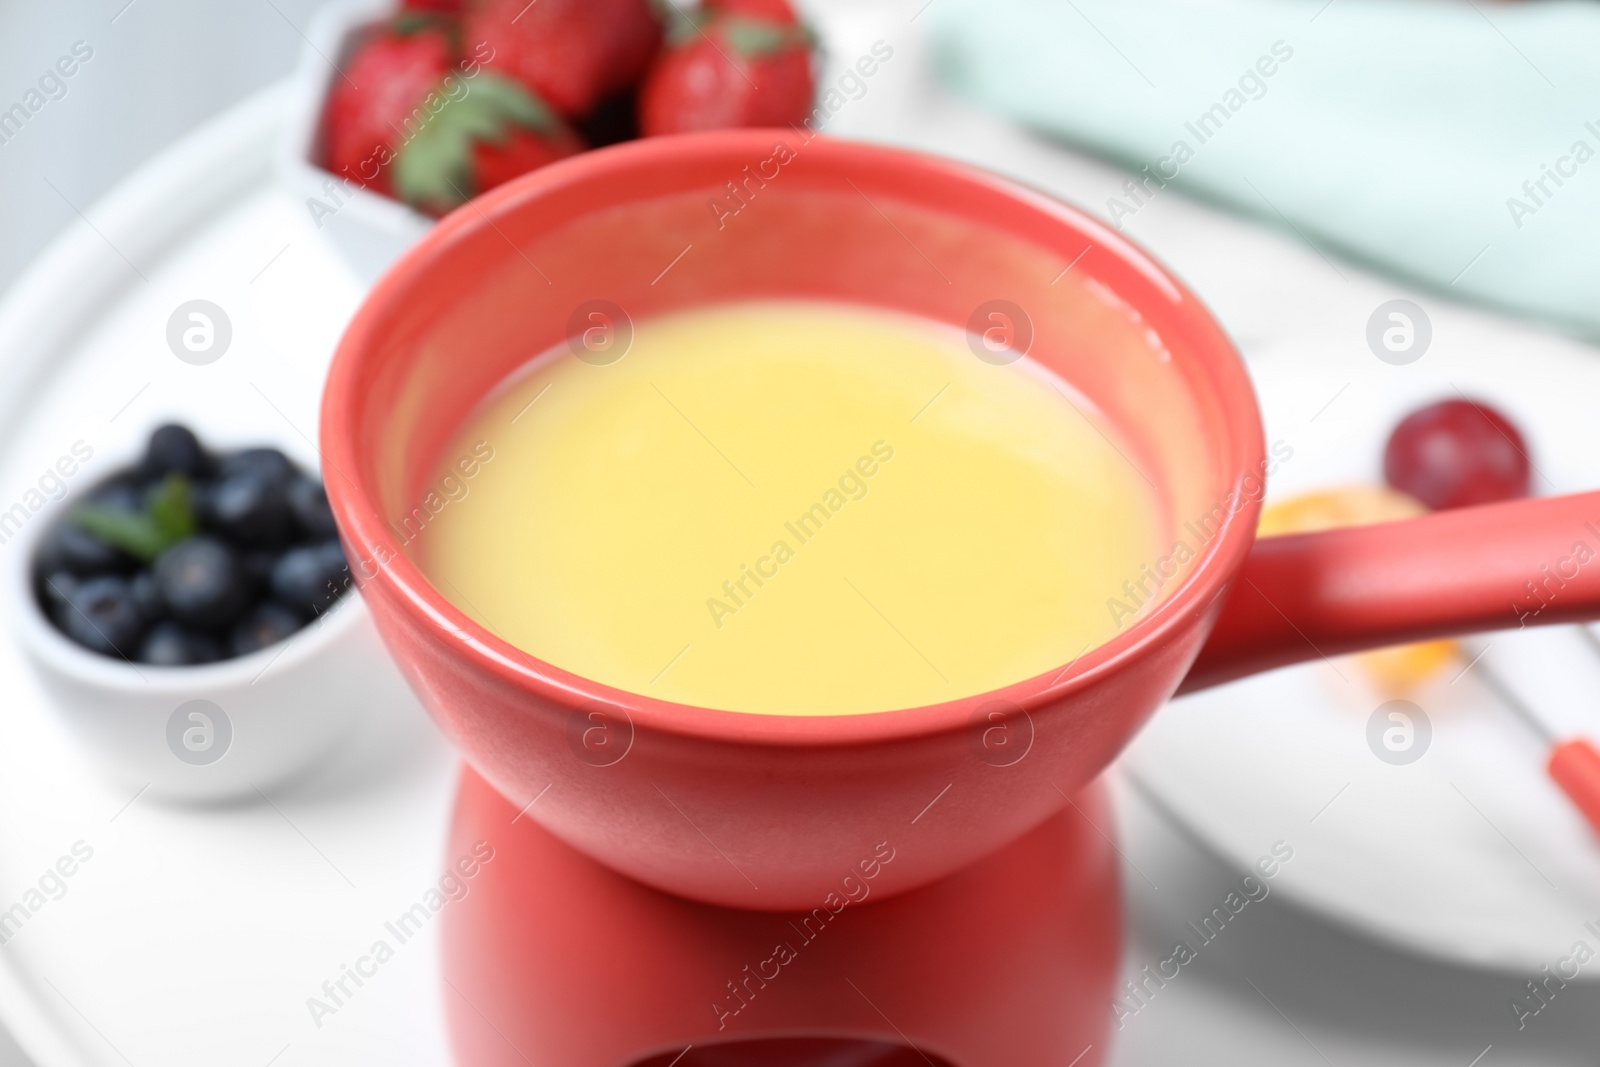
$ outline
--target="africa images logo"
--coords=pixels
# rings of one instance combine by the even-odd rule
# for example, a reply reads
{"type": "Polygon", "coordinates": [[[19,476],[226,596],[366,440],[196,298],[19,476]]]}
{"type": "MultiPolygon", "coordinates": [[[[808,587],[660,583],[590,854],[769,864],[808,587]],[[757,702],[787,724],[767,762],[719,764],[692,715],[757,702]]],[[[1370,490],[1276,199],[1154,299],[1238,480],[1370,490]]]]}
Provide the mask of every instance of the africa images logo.
{"type": "Polygon", "coordinates": [[[188,701],[176,707],[169,717],[166,726],[166,738],[169,750],[180,760],[193,766],[205,766],[219,761],[229,750],[233,737],[231,720],[221,707],[209,700],[197,699],[188,701]]]}

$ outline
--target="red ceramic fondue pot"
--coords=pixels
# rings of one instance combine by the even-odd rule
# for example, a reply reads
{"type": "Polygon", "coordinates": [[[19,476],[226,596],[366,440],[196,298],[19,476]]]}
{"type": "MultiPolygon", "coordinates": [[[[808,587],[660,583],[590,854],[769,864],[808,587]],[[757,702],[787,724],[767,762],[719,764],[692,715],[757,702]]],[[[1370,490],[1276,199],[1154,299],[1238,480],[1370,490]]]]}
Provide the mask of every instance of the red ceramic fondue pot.
{"type": "Polygon", "coordinates": [[[325,478],[349,557],[383,637],[417,692],[468,761],[518,808],[577,849],[647,884],[702,901],[753,909],[808,909],[856,892],[869,872],[879,899],[942,878],[1037,827],[1102,770],[1154,710],[1173,694],[1295,661],[1424,637],[1600,616],[1600,565],[1554,575],[1578,541],[1600,548],[1600,493],[1461,510],[1402,523],[1254,542],[1265,461],[1258,407],[1237,352],[1201,302],[1148,255],[1082,212],[1013,182],[951,161],[783,131],[732,131],[634,142],[574,157],[504,186],[447,217],[379,282],[339,343],[321,410],[325,478]],[[533,356],[574,336],[601,306],[614,327],[692,305],[777,296],[875,305],[966,327],[1002,314],[1016,344],[1089,397],[1132,446],[1130,459],[1158,490],[1175,542],[1184,538],[1193,558],[1128,578],[1156,602],[1107,643],[1032,679],[946,703],[857,715],[775,716],[694,708],[608,687],[538,660],[480,627],[431,586],[408,554],[425,535],[430,483],[446,441],[488,391],[533,356]]]}

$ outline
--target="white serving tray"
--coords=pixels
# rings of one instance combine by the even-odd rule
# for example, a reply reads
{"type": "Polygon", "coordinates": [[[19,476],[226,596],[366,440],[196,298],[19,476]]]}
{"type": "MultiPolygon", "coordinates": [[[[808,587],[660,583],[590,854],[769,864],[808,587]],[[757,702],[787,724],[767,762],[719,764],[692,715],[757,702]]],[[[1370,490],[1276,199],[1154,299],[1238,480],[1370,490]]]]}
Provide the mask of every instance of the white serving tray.
{"type": "MultiPolygon", "coordinates": [[[[384,921],[404,911],[438,880],[457,764],[410,695],[369,709],[356,737],[334,762],[296,786],[269,791],[270,801],[210,809],[170,806],[104,782],[54,720],[8,633],[0,647],[0,914],[20,903],[30,914],[0,930],[0,1017],[38,1066],[365,1063],[435,1065],[447,1062],[433,941],[415,938],[342,1009],[316,1026],[305,1002],[380,936],[384,921]],[[75,849],[92,855],[65,878],[45,876],[75,849]]],[[[28,520],[43,523],[159,420],[178,415],[220,443],[272,442],[314,468],[317,408],[324,368],[363,288],[317,236],[303,205],[274,184],[270,163],[286,100],[274,90],[222,116],[155,160],[68,230],[0,305],[0,497],[8,508],[76,440],[88,442],[97,455],[69,480],[69,495],[28,520]],[[181,362],[167,347],[165,323],[177,305],[200,297],[224,308],[234,336],[223,358],[203,367],[181,362]]]]}
{"type": "MultiPolygon", "coordinates": [[[[81,839],[95,854],[0,950],[0,1019],[40,1067],[352,1064],[447,1064],[434,943],[415,938],[345,1007],[316,1027],[305,1002],[438,879],[457,762],[415,705],[380,709],[343,761],[264,803],[209,810],[165,807],[102,783],[59,729],[6,638],[0,645],[0,911],[9,908],[81,839]]],[[[273,179],[273,157],[298,90],[284,86],[246,103],[164,153],[71,228],[0,303],[0,506],[9,506],[74,439],[127,443],[163,414],[181,412],[220,441],[272,440],[310,463],[322,370],[364,284],[314,226],[303,199],[273,179]],[[179,303],[208,298],[228,309],[236,334],[230,354],[209,367],[184,366],[165,348],[165,320],[179,303]]],[[[1265,394],[1269,436],[1353,433],[1340,403],[1372,404],[1355,387],[1319,418],[1321,404],[1377,364],[1360,339],[1369,312],[1398,294],[1421,300],[1434,317],[1436,358],[1451,362],[1470,350],[1476,383],[1518,373],[1514,353],[1534,353],[1552,368],[1594,360],[1593,349],[1331,265],[1311,248],[1173,195],[1140,212],[1130,233],[1175,267],[1209,301],[1244,348],[1265,394]],[[1298,381],[1306,396],[1273,386],[1298,381]]],[[[922,0],[830,7],[823,29],[831,63],[848,63],[879,38],[893,43],[895,59],[828,127],[828,133],[893,141],[972,160],[1092,207],[1120,189],[1123,173],[1010,128],[935,93],[913,19],[922,0]]],[[[1219,854],[1248,867],[1261,849],[1230,794],[1213,789],[1217,763],[1174,777],[1141,760],[1203,713],[1198,701],[1159,714],[1128,763],[1150,794],[1219,854]]],[[[1453,941],[1393,920],[1385,899],[1336,897],[1329,882],[1284,880],[1282,896],[1390,942],[1460,962],[1451,945],[1485,944],[1470,914],[1453,941]]],[[[1303,725],[1289,708],[1259,724],[1267,740],[1292,745],[1303,725]]],[[[1547,939],[1540,931],[1497,957],[1501,965],[1543,958],[1547,939]]],[[[1318,461],[1290,467],[1308,485],[1346,472],[1318,461]]],[[[1266,808],[1285,802],[1265,781],[1244,803],[1266,808]]],[[[1131,863],[1151,866],[1130,840],[1131,863]]]]}

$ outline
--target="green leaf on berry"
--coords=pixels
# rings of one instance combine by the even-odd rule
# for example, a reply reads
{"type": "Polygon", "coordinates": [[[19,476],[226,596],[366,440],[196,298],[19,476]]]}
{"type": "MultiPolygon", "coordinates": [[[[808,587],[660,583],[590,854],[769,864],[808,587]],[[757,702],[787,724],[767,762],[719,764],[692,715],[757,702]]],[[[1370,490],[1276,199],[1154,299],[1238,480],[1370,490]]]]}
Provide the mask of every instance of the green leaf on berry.
{"type": "Polygon", "coordinates": [[[428,30],[449,28],[447,20],[435,13],[423,11],[403,11],[389,20],[390,31],[401,36],[411,36],[428,30]]]}
{"type": "Polygon", "coordinates": [[[700,35],[705,24],[710,18],[710,13],[701,7],[686,11],[673,5],[665,15],[665,39],[669,48],[678,48],[700,35]]]}
{"type": "Polygon", "coordinates": [[[547,134],[559,131],[560,121],[550,108],[520,84],[490,73],[483,73],[470,80],[461,80],[465,94],[452,98],[440,93],[432,97],[441,102],[435,112],[419,104],[426,118],[400,147],[394,165],[394,186],[401,199],[416,206],[434,209],[450,209],[463,203],[474,194],[473,147],[477,142],[504,143],[515,127],[547,134]]]}
{"type": "Polygon", "coordinates": [[[754,58],[808,45],[807,34],[798,27],[745,16],[729,16],[718,22],[722,37],[736,52],[745,57],[754,58]]]}
{"type": "Polygon", "coordinates": [[[72,517],[74,522],[104,542],[146,562],[153,560],[168,547],[194,534],[199,527],[194,512],[188,480],[182,474],[171,474],[148,495],[142,511],[137,512],[96,504],[85,504],[74,510],[72,517]]]}
{"type": "Polygon", "coordinates": [[[439,12],[420,10],[404,10],[390,18],[387,26],[388,32],[400,38],[407,38],[432,33],[442,36],[448,44],[450,52],[455,53],[461,52],[461,21],[439,12]]]}

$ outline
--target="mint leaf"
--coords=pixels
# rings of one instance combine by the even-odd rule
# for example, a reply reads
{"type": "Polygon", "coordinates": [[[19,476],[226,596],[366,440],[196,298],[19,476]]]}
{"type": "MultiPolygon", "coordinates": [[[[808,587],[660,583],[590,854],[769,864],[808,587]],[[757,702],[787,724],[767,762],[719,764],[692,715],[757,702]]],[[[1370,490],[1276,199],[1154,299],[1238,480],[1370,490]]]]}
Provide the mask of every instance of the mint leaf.
{"type": "Polygon", "coordinates": [[[101,505],[88,504],[80,507],[73,512],[73,521],[101,540],[146,562],[154,559],[163,546],[163,539],[147,515],[101,505]]]}
{"type": "Polygon", "coordinates": [[[134,512],[99,504],[83,504],[73,511],[72,518],[75,523],[106,543],[146,562],[150,562],[168,547],[194,534],[198,527],[193,507],[188,481],[182,474],[170,474],[149,496],[142,511],[134,512]]]}
{"type": "Polygon", "coordinates": [[[194,512],[189,481],[182,474],[169,474],[146,500],[146,512],[165,545],[173,544],[197,533],[198,524],[194,512]]]}

